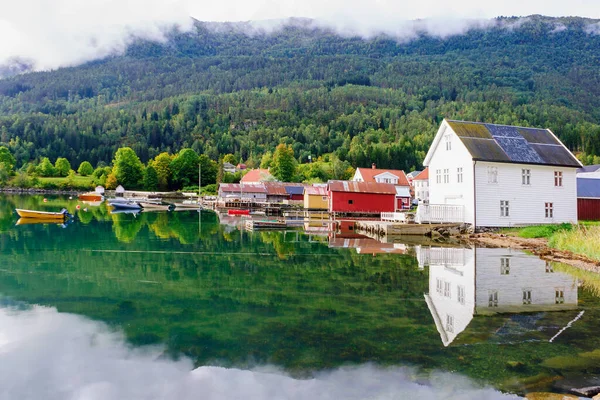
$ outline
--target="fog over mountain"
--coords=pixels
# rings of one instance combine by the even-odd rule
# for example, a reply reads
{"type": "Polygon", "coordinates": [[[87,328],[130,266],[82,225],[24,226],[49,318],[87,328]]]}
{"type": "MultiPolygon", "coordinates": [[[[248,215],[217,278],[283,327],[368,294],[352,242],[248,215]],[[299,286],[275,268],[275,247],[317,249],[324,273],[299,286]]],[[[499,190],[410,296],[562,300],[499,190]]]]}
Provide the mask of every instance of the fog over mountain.
{"type": "MultiPolygon", "coordinates": [[[[515,19],[508,22],[491,19],[499,15],[525,15],[539,13],[552,16],[569,15],[600,17],[596,2],[582,0],[567,3],[534,1],[525,2],[511,1],[496,5],[482,7],[479,2],[468,0],[453,2],[450,8],[446,2],[431,0],[417,2],[380,0],[375,2],[359,0],[326,2],[311,0],[305,2],[261,0],[250,1],[230,0],[218,2],[183,0],[93,0],[82,2],[75,0],[58,0],[51,3],[41,0],[25,0],[3,7],[0,19],[0,66],[0,77],[31,70],[45,70],[74,65],[116,54],[120,54],[135,40],[139,38],[165,42],[165,33],[175,27],[181,31],[188,31],[193,27],[192,18],[203,21],[257,21],[241,24],[249,32],[275,32],[283,26],[295,23],[290,17],[310,18],[311,27],[331,28],[343,35],[358,35],[369,38],[384,33],[402,41],[410,40],[423,33],[441,38],[464,33],[471,29],[482,29],[502,25],[508,29],[521,23],[521,19],[515,19]]],[[[600,34],[600,25],[590,20],[586,29],[591,34],[600,34]]],[[[564,25],[557,23],[556,30],[565,29],[564,25]]],[[[211,24],[216,27],[222,24],[211,24]]]]}

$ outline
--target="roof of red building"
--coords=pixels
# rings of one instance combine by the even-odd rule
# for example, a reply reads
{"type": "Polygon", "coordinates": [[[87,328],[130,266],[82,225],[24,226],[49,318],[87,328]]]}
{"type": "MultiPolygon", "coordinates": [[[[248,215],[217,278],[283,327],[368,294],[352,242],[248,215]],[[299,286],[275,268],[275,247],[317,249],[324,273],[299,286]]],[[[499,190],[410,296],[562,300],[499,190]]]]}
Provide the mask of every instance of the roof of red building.
{"type": "Polygon", "coordinates": [[[398,177],[398,184],[396,185],[403,186],[409,186],[408,179],[404,171],[400,170],[377,169],[371,168],[357,168],[365,183],[366,182],[376,182],[375,179],[376,176],[384,173],[389,173],[393,175],[398,177]]]}
{"type": "Polygon", "coordinates": [[[304,188],[304,193],[310,195],[326,196],[327,194],[327,188],[324,186],[308,186],[304,188]]]}
{"type": "Polygon", "coordinates": [[[428,166],[426,169],[416,176],[413,180],[428,180],[429,178],[429,171],[428,166]]]}
{"type": "Polygon", "coordinates": [[[285,188],[284,184],[277,182],[264,182],[263,184],[266,189],[268,195],[274,195],[287,196],[287,192],[285,188]]]}
{"type": "Polygon", "coordinates": [[[395,195],[396,193],[395,185],[387,183],[367,182],[343,181],[330,181],[328,184],[329,191],[334,192],[355,192],[366,193],[387,194],[391,194],[395,195]]]}
{"type": "Polygon", "coordinates": [[[265,186],[261,183],[246,183],[242,185],[240,184],[233,184],[223,183],[218,187],[222,192],[243,193],[267,193],[265,186]]]}
{"type": "Polygon", "coordinates": [[[270,172],[266,169],[252,169],[241,178],[242,183],[262,182],[264,181],[273,180],[274,178],[270,172]]]}

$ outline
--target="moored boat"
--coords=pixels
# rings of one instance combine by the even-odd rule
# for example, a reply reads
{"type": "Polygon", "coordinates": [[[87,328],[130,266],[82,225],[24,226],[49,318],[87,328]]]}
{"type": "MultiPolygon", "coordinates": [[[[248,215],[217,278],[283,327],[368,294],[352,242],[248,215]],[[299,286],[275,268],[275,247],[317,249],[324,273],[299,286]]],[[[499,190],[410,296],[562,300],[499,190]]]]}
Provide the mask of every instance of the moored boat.
{"type": "Polygon", "coordinates": [[[130,201],[118,201],[120,202],[115,202],[109,203],[112,207],[116,209],[137,210],[141,210],[141,207],[142,208],[138,202],[130,201]]]}
{"type": "Polygon", "coordinates": [[[33,210],[16,209],[17,214],[22,218],[29,218],[51,220],[64,220],[70,215],[67,210],[63,208],[60,212],[49,212],[33,210]]]}
{"type": "Polygon", "coordinates": [[[95,202],[104,200],[104,198],[101,194],[94,192],[87,192],[89,193],[80,194],[78,197],[79,200],[86,201],[95,202]]]}
{"type": "Polygon", "coordinates": [[[236,209],[232,209],[228,210],[228,215],[250,215],[250,210],[236,209]]]}
{"type": "Polygon", "coordinates": [[[170,205],[169,204],[165,204],[150,202],[139,202],[139,204],[143,209],[162,210],[168,211],[170,207],[170,205]]]}

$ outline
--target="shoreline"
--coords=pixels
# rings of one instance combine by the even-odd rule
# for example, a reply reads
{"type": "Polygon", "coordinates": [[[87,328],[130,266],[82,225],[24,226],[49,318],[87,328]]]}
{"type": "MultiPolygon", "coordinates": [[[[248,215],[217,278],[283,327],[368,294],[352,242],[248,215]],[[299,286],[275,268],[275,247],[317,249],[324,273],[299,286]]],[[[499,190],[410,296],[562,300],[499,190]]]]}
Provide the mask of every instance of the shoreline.
{"type": "Polygon", "coordinates": [[[528,251],[547,261],[563,263],[574,267],[593,272],[600,273],[600,261],[595,260],[583,255],[564,250],[560,250],[549,247],[547,238],[523,238],[497,233],[491,233],[487,232],[473,234],[463,237],[466,242],[485,247],[506,248],[510,248],[528,251]]]}

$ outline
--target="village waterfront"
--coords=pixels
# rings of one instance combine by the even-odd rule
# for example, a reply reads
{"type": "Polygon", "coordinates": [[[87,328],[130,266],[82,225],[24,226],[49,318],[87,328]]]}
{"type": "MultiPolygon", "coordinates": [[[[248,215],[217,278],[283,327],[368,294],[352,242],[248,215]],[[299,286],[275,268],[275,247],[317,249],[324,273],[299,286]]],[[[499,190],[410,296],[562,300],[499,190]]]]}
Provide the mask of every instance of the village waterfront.
{"type": "MultiPolygon", "coordinates": [[[[468,247],[422,239],[387,244],[357,235],[332,234],[322,227],[309,226],[275,232],[247,232],[235,217],[223,217],[211,211],[112,213],[104,205],[77,210],[71,223],[18,225],[14,208],[39,209],[43,196],[1,195],[0,200],[0,320],[4,329],[0,345],[5,361],[0,366],[0,394],[14,398],[34,398],[36,393],[56,399],[68,392],[58,381],[72,382],[72,391],[97,391],[119,395],[171,381],[173,392],[193,387],[196,394],[215,386],[233,396],[235,391],[285,396],[293,389],[307,398],[326,390],[345,398],[380,397],[420,393],[427,399],[461,392],[460,398],[496,398],[542,391],[566,393],[576,388],[600,385],[599,371],[600,286],[596,276],[516,250],[468,247]],[[67,378],[76,371],[76,381],[67,378]]],[[[74,209],[76,202],[65,196],[48,196],[48,204],[74,209]]]]}

